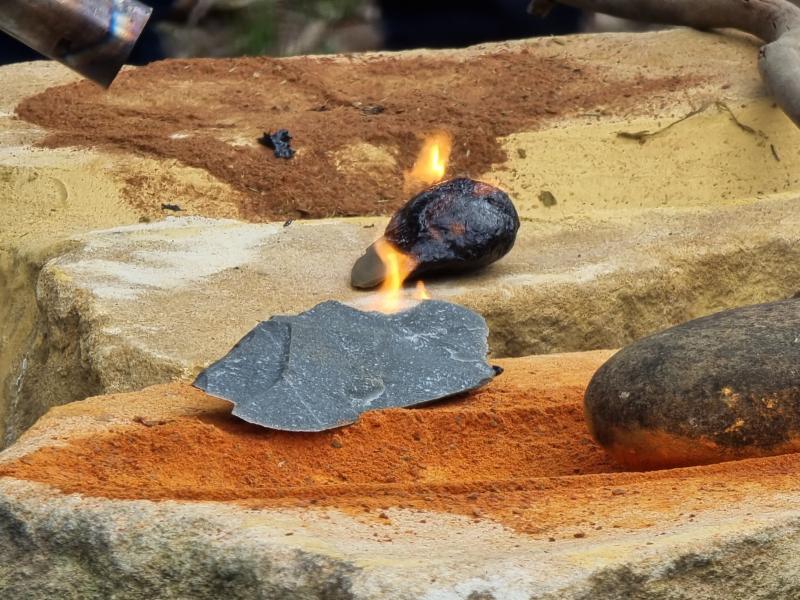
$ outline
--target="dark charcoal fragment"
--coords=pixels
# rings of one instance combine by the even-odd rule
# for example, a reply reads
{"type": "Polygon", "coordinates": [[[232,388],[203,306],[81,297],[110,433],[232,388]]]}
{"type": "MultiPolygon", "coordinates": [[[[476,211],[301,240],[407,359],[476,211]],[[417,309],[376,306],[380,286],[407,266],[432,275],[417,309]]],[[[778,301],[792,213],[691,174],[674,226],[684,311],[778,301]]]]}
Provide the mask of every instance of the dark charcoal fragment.
{"type": "Polygon", "coordinates": [[[389,407],[406,407],[442,398],[481,386],[495,377],[495,370],[486,362],[488,327],[481,316],[461,306],[441,301],[424,301],[410,310],[394,314],[363,312],[330,300],[294,317],[275,317],[256,326],[227,355],[200,374],[194,384],[208,393],[235,403],[233,414],[247,421],[276,429],[299,431],[320,431],[354,422],[362,412],[389,407]]]}
{"type": "MultiPolygon", "coordinates": [[[[514,244],[520,222],[512,201],[505,192],[490,185],[466,178],[458,178],[435,185],[414,197],[393,216],[384,233],[384,238],[401,251],[412,256],[418,264],[409,277],[413,278],[426,274],[463,272],[481,268],[499,259],[510,251],[514,244]]],[[[352,287],[368,289],[379,285],[385,277],[384,268],[372,244],[355,264],[351,273],[352,287]]]]}
{"type": "Polygon", "coordinates": [[[162,203],[161,206],[162,210],[167,210],[175,212],[179,212],[184,210],[179,206],[180,205],[167,203],[162,203]]]}
{"type": "Polygon", "coordinates": [[[273,150],[276,158],[290,159],[294,156],[295,150],[291,148],[291,143],[292,137],[287,129],[280,129],[273,133],[269,133],[265,132],[261,138],[259,138],[259,143],[273,150]]]}
{"type": "Polygon", "coordinates": [[[586,417],[595,439],[623,464],[636,468],[666,467],[707,463],[800,450],[800,300],[787,300],[726,311],[688,322],[640,340],[617,353],[595,374],[585,394],[586,417]]]}
{"type": "Polygon", "coordinates": [[[377,115],[382,113],[385,111],[385,107],[381,105],[368,105],[360,107],[361,112],[366,115],[377,115]]]}

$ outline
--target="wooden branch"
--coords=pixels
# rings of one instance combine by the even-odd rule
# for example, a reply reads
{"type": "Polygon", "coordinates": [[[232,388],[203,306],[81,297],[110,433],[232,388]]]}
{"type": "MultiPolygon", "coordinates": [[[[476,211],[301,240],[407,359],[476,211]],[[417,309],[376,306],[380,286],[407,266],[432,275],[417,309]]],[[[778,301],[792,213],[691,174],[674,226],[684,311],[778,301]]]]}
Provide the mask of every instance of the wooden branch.
{"type": "MultiPolygon", "coordinates": [[[[618,17],[641,21],[673,25],[681,25],[700,29],[733,28],[753,34],[767,43],[759,51],[759,69],[762,77],[778,103],[795,124],[800,126],[800,13],[799,0],[557,0],[562,4],[618,17]]],[[[535,14],[540,4],[549,5],[554,0],[532,0],[531,11],[535,14]]]]}

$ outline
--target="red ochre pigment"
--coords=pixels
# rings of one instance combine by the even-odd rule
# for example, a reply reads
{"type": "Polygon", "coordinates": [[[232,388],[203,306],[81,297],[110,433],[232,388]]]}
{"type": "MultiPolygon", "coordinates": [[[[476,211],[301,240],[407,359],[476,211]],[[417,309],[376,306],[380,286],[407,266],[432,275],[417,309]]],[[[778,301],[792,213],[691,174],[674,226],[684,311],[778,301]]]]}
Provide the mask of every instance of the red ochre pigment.
{"type": "Polygon", "coordinates": [[[560,529],[587,531],[604,527],[640,528],[779,490],[796,489],[800,455],[744,460],[700,467],[623,473],[591,439],[583,419],[582,394],[593,371],[610,355],[607,351],[498,361],[507,371],[482,391],[426,407],[365,413],[355,425],[328,432],[303,434],[269,431],[230,417],[230,405],[183,384],[156,386],[137,393],[101,397],[55,409],[29,435],[33,435],[70,416],[104,418],[130,415],[130,424],[112,428],[106,433],[74,438],[62,445],[42,448],[18,460],[0,465],[0,475],[50,484],[64,492],[116,499],[224,501],[255,507],[330,507],[369,517],[393,507],[459,514],[478,519],[490,519],[521,532],[539,534],[560,529]]]}

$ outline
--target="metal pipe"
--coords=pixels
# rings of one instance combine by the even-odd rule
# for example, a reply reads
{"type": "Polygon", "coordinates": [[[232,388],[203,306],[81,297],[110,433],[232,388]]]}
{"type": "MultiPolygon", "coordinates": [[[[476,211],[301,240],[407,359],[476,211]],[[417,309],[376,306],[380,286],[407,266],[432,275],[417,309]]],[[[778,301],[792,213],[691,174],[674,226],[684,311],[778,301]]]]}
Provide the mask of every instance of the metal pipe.
{"type": "Polygon", "coordinates": [[[56,60],[105,87],[109,86],[127,59],[150,16],[152,9],[136,0],[0,0],[0,29],[42,54],[56,60]]]}

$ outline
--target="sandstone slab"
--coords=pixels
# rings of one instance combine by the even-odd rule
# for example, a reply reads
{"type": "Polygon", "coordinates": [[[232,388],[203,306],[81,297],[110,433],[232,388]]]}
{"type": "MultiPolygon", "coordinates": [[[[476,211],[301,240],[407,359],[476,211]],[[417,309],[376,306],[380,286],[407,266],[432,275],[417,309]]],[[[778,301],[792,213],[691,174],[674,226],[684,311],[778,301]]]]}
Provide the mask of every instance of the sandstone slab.
{"type": "MultiPolygon", "coordinates": [[[[588,437],[579,403],[587,380],[608,354],[504,363],[517,376],[496,380],[467,411],[460,403],[373,417],[362,425],[298,443],[324,457],[316,466],[301,462],[296,440],[260,436],[231,420],[228,407],[178,383],[132,395],[104,397],[57,408],[0,459],[0,587],[13,598],[188,597],[475,598],[796,597],[799,541],[795,455],[644,474],[621,472],[588,437]],[[361,479],[352,480],[353,449],[368,447],[373,431],[391,424],[397,442],[358,467],[361,479]],[[249,479],[236,465],[251,449],[269,477],[249,479]]],[[[464,174],[499,185],[519,201],[520,243],[503,261],[472,278],[432,283],[434,295],[476,307],[491,324],[497,355],[617,346],[665,326],[722,308],[788,296],[797,290],[798,132],[772,103],[755,70],[755,44],[747,37],[675,31],[650,35],[589,36],[485,46],[458,52],[296,59],[271,65],[269,77],[286,82],[271,114],[279,121],[292,117],[323,96],[365,132],[364,138],[320,154],[302,148],[293,160],[318,157],[344,177],[366,180],[361,209],[386,214],[402,183],[403,163],[429,128],[454,125],[490,140],[489,146],[455,140],[464,174]],[[535,125],[495,129],[520,117],[474,109],[432,119],[428,105],[465,97],[448,74],[467,72],[459,61],[513,74],[542,88],[513,102],[537,115],[535,125]],[[390,132],[362,110],[374,91],[353,103],[334,80],[372,82],[387,60],[405,87],[421,56],[437,90],[399,109],[421,116],[390,132]],[[661,131],[641,145],[618,132],[661,131]],[[306,66],[324,77],[294,77],[306,66]]],[[[240,112],[251,99],[235,95],[243,77],[265,76],[245,61],[223,65],[172,62],[125,78],[131,84],[114,96],[81,98],[79,86],[46,95],[86,103],[82,118],[108,109],[113,125],[153,114],[142,85],[162,86],[166,104],[196,102],[192,110],[167,115],[146,139],[60,118],[23,121],[14,112],[48,89],[73,81],[60,67],[44,63],[0,68],[0,190],[8,218],[0,222],[0,422],[6,444],[51,407],[91,395],[191,377],[256,323],[274,314],[297,312],[332,297],[362,307],[373,301],[346,286],[350,265],[386,224],[379,218],[260,225],[193,218],[157,222],[176,204],[186,216],[264,220],[260,203],[278,179],[256,179],[254,192],[225,157],[250,156],[265,123],[226,120],[220,102],[240,112]],[[214,147],[213,153],[196,152],[199,137],[214,147]]],[[[302,193],[288,185],[294,211],[327,194],[323,184],[302,193]]],[[[467,86],[497,93],[489,75],[467,86]]]]}
{"type": "Polygon", "coordinates": [[[465,174],[501,186],[516,200],[526,246],[468,284],[457,282],[444,295],[476,308],[491,321],[495,354],[509,355],[621,345],[641,335],[712,310],[781,297],[796,285],[791,244],[771,229],[776,217],[772,201],[789,202],[800,187],[800,133],[772,103],[756,72],[756,44],[748,37],[677,30],[652,34],[584,36],[485,45],[468,50],[251,61],[169,63],[125,74],[109,94],[89,93],[61,66],[44,62],[0,67],[0,189],[6,218],[0,221],[0,429],[7,444],[48,407],[95,394],[189,376],[258,321],[280,312],[297,312],[325,299],[357,300],[337,276],[356,259],[351,248],[370,244],[385,220],[337,221],[320,241],[299,220],[286,230],[299,237],[290,243],[271,226],[235,229],[240,240],[220,241],[235,228],[227,223],[209,237],[210,252],[197,254],[200,229],[145,229],[122,244],[139,257],[131,263],[111,247],[127,233],[105,236],[77,272],[39,271],[48,260],[84,244],[84,232],[158,220],[169,214],[263,220],[263,206],[282,209],[268,190],[290,190],[294,207],[307,210],[314,199],[330,200],[328,185],[293,186],[273,173],[257,177],[266,151],[247,164],[252,188],[242,184],[244,171],[218,157],[252,156],[266,124],[261,104],[241,92],[246,78],[262,81],[261,90],[280,89],[269,114],[277,126],[291,119],[326,118],[332,111],[309,110],[332,102],[360,134],[341,147],[309,147],[312,126],[296,141],[305,145],[289,163],[322,161],[345,181],[358,180],[363,212],[388,213],[401,196],[405,163],[431,128],[455,128],[453,175],[465,174]],[[533,80],[537,88],[505,99],[504,111],[488,112],[472,81],[463,82],[466,65],[481,76],[479,90],[495,94],[498,72],[517,78],[520,91],[533,80]],[[666,240],[670,232],[678,237],[670,259],[642,253],[642,268],[607,280],[603,273],[633,256],[633,239],[666,240]],[[388,110],[421,116],[387,122],[363,110],[380,90],[408,89],[409,76],[425,80],[427,93],[411,98],[396,93],[388,110]],[[706,210],[751,206],[751,214],[736,213],[763,231],[744,237],[743,225],[732,238],[715,237],[706,210]],[[707,228],[709,246],[681,246],[685,227],[692,233],[707,228]],[[204,332],[186,326],[198,303],[197,317],[212,313],[216,324],[204,332]],[[642,144],[617,134],[642,130],[661,131],[642,144]],[[266,276],[253,277],[243,265],[258,254],[266,276]],[[133,323],[133,297],[143,297],[141,320],[133,323]],[[120,269],[135,292],[121,291],[115,280],[120,269]],[[158,262],[156,254],[169,247],[185,252],[158,262]],[[151,248],[132,250],[130,240],[138,236],[151,248]],[[214,146],[214,152],[197,152],[199,138],[214,146]],[[677,213],[700,214],[698,228],[677,213]],[[205,283],[199,299],[188,292],[201,279],[205,283]],[[163,103],[149,101],[145,87],[162,95],[163,103]],[[276,257],[269,247],[286,246],[289,256],[276,257]],[[608,285],[571,293],[602,278],[608,285]],[[787,270],[777,269],[780,253],[787,252],[787,270]],[[241,320],[229,319],[231,306],[241,307],[241,320]],[[652,219],[655,232],[637,237],[652,219]],[[175,110],[151,119],[159,106],[175,110]],[[155,241],[153,231],[178,238],[155,241]],[[524,327],[531,305],[537,318],[524,327]]]}
{"type": "MultiPolygon", "coordinates": [[[[190,218],[172,218],[156,224],[144,224],[102,231],[75,238],[76,248],[47,263],[38,278],[37,297],[46,331],[28,352],[26,365],[18,376],[18,401],[6,420],[6,441],[11,441],[49,407],[95,393],[130,390],[179,378],[189,379],[222,355],[257,323],[274,315],[299,313],[324,300],[335,299],[364,309],[375,305],[379,296],[349,288],[350,267],[383,227],[384,220],[329,220],[295,223],[287,227],[190,218]],[[49,350],[57,340],[63,340],[60,353],[49,350]]],[[[481,313],[490,327],[490,350],[497,356],[621,346],[660,329],[728,307],[789,297],[800,287],[800,224],[796,200],[772,199],[753,205],[721,207],[712,212],[658,212],[593,219],[523,223],[514,249],[503,260],[474,275],[428,282],[432,297],[462,304],[481,313]]]]}
{"type": "Polygon", "coordinates": [[[735,599],[793,597],[800,593],[796,579],[786,575],[799,569],[800,524],[797,454],[694,468],[638,473],[621,471],[592,441],[583,420],[581,400],[587,381],[609,352],[503,360],[504,376],[466,398],[421,408],[368,413],[354,426],[315,434],[269,433],[232,419],[229,405],[184,385],[166,385],[131,394],[91,399],[54,409],[0,457],[0,585],[11,597],[34,600],[58,594],[62,598],[151,597],[234,598],[463,599],[593,599],[725,597],[735,599]]]}

